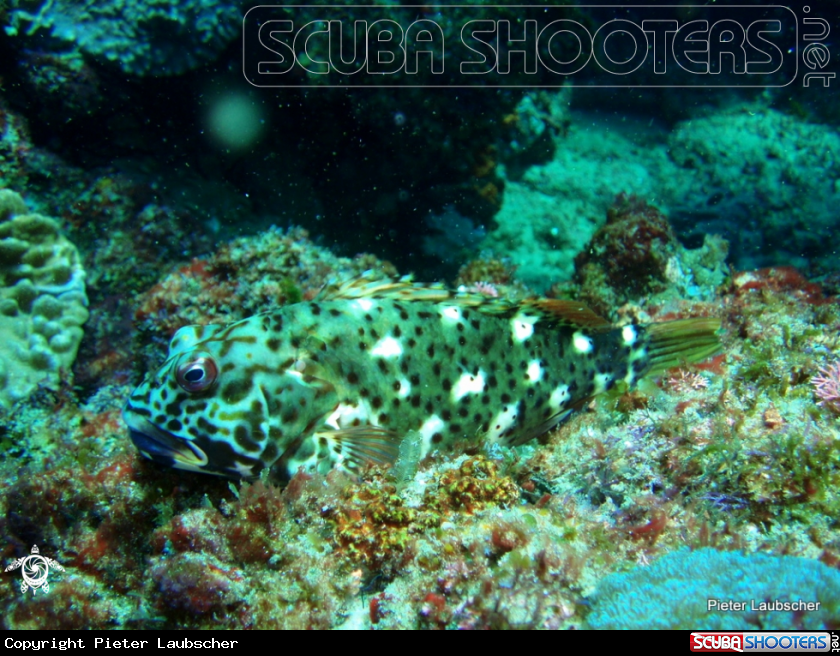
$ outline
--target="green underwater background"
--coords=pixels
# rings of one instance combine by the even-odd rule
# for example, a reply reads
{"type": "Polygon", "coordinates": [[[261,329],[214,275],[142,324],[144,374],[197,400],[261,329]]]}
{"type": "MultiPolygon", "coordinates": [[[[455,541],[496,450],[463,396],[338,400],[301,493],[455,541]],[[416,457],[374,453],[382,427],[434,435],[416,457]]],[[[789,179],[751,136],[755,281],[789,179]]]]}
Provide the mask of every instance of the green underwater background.
{"type": "MultiPolygon", "coordinates": [[[[0,588],[0,626],[9,629],[618,629],[840,629],[840,80],[801,82],[809,66],[802,9],[783,67],[758,85],[692,86],[674,69],[667,84],[611,87],[606,72],[584,72],[565,85],[543,75],[515,77],[512,87],[459,86],[449,77],[441,88],[344,83],[303,72],[287,87],[257,88],[243,76],[243,19],[253,3],[234,0],[0,0],[0,544],[5,568],[30,554],[33,545],[65,569],[49,571],[49,590],[21,590],[21,568],[7,572],[0,588]],[[128,395],[166,356],[169,339],[184,325],[231,323],[263,311],[313,299],[325,285],[365,274],[381,277],[405,276],[512,301],[536,296],[581,301],[617,326],[702,316],[720,319],[722,351],[714,358],[596,396],[560,426],[521,447],[486,447],[478,442],[350,475],[299,472],[286,485],[268,476],[245,482],[165,468],[140,456],[120,415],[128,395]],[[748,602],[743,612],[709,609],[708,599],[748,602]],[[816,610],[780,609],[775,602],[820,602],[816,610]]],[[[539,9],[470,2],[445,10],[377,0],[378,11],[404,25],[419,17],[438,20],[449,36],[467,16],[518,21],[539,9]]],[[[827,19],[825,72],[836,71],[837,1],[813,2],[807,17],[827,19]]],[[[568,8],[568,16],[592,29],[612,19],[635,19],[634,7],[568,8]]],[[[298,25],[325,16],[325,4],[275,10],[298,25]]],[[[702,20],[707,9],[679,2],[661,9],[664,19],[702,20]]],[[[352,21],[355,7],[338,1],[329,17],[352,21]]]]}

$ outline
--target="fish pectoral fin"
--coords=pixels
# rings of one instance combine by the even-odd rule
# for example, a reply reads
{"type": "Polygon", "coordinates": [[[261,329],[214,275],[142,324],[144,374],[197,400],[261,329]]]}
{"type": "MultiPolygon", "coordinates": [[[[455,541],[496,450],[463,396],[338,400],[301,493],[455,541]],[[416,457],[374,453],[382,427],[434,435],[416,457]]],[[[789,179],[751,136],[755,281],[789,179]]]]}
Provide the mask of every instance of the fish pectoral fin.
{"type": "Polygon", "coordinates": [[[529,430],[521,433],[517,435],[507,442],[507,446],[520,446],[544,434],[553,429],[563,422],[574,412],[576,408],[570,408],[559,412],[549,417],[529,430]]]}
{"type": "Polygon", "coordinates": [[[313,437],[326,439],[331,449],[338,457],[337,465],[353,472],[358,472],[365,464],[390,465],[394,463],[399,453],[400,435],[396,432],[372,425],[364,425],[336,430],[320,430],[313,437]]]}

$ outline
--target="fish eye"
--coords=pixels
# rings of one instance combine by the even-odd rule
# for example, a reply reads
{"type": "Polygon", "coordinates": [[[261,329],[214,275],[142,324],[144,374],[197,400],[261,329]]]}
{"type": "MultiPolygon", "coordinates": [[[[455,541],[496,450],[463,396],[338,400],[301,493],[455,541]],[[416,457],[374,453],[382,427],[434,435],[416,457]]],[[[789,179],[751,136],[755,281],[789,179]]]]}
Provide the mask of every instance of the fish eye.
{"type": "Polygon", "coordinates": [[[215,383],[218,376],[218,368],[213,358],[205,354],[193,354],[186,360],[178,365],[176,372],[176,379],[179,386],[187,392],[200,392],[208,389],[215,383]]]}

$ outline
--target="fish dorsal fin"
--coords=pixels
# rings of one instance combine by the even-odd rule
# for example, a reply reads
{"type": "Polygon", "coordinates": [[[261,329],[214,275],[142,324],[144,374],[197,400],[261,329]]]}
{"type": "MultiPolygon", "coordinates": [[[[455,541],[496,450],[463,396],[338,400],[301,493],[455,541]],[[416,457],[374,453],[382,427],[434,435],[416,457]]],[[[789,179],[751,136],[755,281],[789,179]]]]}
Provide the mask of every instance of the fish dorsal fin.
{"type": "Polygon", "coordinates": [[[377,298],[406,301],[446,302],[475,309],[487,314],[502,314],[523,310],[530,314],[536,314],[555,324],[598,330],[609,329],[612,325],[583,304],[576,301],[538,298],[520,301],[491,297],[470,291],[451,291],[439,283],[415,283],[409,275],[398,278],[376,278],[374,271],[367,271],[359,277],[342,283],[333,283],[324,288],[317,298],[321,301],[346,299],[377,298]]]}
{"type": "Polygon", "coordinates": [[[318,301],[369,298],[378,298],[409,301],[414,300],[439,301],[445,300],[451,297],[452,293],[439,283],[418,284],[413,282],[411,276],[405,276],[398,278],[376,278],[374,272],[368,271],[359,277],[340,283],[332,283],[325,287],[318,295],[318,301]]]}
{"type": "Polygon", "coordinates": [[[588,329],[596,331],[612,329],[611,323],[597,314],[584,304],[576,301],[555,299],[529,299],[522,302],[522,307],[542,315],[548,320],[556,324],[588,329]]]}
{"type": "Polygon", "coordinates": [[[340,300],[348,300],[364,298],[377,298],[404,301],[448,302],[467,307],[474,307],[489,313],[502,313],[517,309],[518,303],[498,298],[493,298],[467,291],[456,291],[449,289],[440,283],[416,283],[410,275],[397,278],[377,278],[375,272],[367,271],[359,277],[343,282],[333,282],[326,286],[317,297],[317,301],[340,300]]]}

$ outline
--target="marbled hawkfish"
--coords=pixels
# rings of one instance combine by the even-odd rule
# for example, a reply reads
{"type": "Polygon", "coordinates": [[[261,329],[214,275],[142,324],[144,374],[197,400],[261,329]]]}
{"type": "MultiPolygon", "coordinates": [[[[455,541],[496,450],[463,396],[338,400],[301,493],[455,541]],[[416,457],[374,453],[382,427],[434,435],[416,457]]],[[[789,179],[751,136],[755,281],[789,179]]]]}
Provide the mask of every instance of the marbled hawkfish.
{"type": "Polygon", "coordinates": [[[376,281],[365,277],[323,291],[315,300],[290,305],[228,325],[191,326],[180,329],[172,339],[166,361],[131,394],[123,413],[135,445],[146,458],[182,469],[238,477],[256,476],[265,466],[289,477],[301,468],[323,472],[337,466],[353,471],[365,462],[388,463],[394,459],[401,441],[409,435],[419,443],[420,456],[466,439],[517,446],[551,429],[590,399],[621,381],[631,386],[644,375],[708,358],[719,350],[719,319],[703,318],[615,328],[578,302],[542,299],[513,302],[400,280],[376,281]]]}

